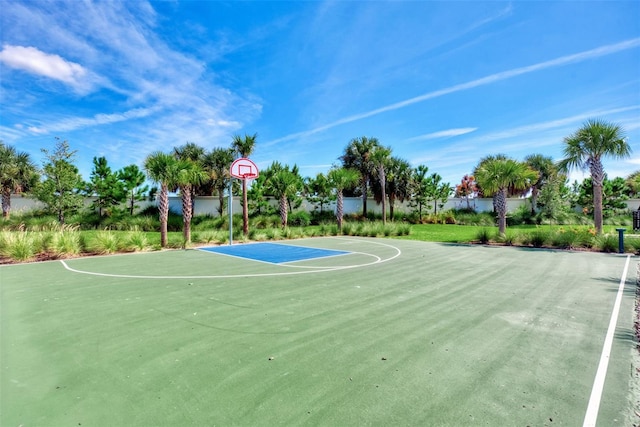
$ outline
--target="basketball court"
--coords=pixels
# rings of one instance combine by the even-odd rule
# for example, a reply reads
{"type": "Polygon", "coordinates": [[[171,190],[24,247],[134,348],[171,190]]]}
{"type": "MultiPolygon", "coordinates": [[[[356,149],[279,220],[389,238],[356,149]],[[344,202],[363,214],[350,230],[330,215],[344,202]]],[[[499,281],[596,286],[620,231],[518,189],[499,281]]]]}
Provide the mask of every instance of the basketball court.
{"type": "Polygon", "coordinates": [[[74,259],[0,267],[1,425],[364,425],[628,425],[635,422],[632,403],[636,401],[629,371],[634,356],[633,317],[637,260],[633,257],[608,254],[440,244],[401,240],[334,237],[74,259]]]}

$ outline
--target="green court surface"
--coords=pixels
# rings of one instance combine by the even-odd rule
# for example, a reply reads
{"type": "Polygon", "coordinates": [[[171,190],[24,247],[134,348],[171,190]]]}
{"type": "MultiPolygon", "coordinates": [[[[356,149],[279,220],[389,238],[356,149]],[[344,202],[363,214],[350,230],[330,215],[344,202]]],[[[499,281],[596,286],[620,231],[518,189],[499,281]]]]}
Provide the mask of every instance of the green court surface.
{"type": "Polygon", "coordinates": [[[596,404],[597,426],[632,425],[633,419],[632,359],[634,355],[633,318],[637,259],[626,255],[441,244],[388,239],[344,238],[316,238],[285,242],[292,245],[349,253],[278,264],[198,250],[180,250],[87,258],[0,267],[1,383],[0,426],[236,426],[316,425],[329,426],[572,426],[583,425],[589,404],[596,404]],[[617,296],[622,295],[610,352],[601,397],[591,397],[617,296]]]}

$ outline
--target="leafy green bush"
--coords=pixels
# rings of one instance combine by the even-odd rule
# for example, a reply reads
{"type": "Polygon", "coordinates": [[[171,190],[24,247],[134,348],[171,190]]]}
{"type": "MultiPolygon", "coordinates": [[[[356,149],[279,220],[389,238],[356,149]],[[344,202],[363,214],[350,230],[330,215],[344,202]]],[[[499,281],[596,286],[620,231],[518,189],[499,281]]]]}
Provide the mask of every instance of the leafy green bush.
{"type": "Polygon", "coordinates": [[[288,226],[303,227],[311,225],[311,217],[309,213],[305,211],[298,211],[294,212],[288,216],[288,226]]]}
{"type": "Polygon", "coordinates": [[[321,214],[319,211],[315,210],[311,212],[311,224],[318,225],[324,222],[330,222],[335,221],[335,213],[331,210],[324,210],[321,214]]]}
{"type": "Polygon", "coordinates": [[[536,224],[538,220],[535,214],[531,214],[531,208],[527,204],[523,204],[518,207],[514,212],[510,213],[507,217],[507,226],[518,225],[525,225],[536,224]]]}

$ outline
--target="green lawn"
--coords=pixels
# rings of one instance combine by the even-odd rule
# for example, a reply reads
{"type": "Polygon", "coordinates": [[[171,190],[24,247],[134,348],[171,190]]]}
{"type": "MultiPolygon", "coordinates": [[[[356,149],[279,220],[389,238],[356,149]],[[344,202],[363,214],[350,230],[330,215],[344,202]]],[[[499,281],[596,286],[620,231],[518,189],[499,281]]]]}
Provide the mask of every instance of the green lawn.
{"type": "MultiPolygon", "coordinates": [[[[320,238],[286,243],[352,251],[352,255],[307,261],[296,267],[273,265],[192,250],[181,250],[65,260],[68,267],[87,274],[69,271],[60,261],[0,267],[0,358],[2,364],[0,426],[25,426],[380,425],[460,426],[465,425],[581,425],[626,257],[605,254],[441,244],[392,239],[320,238]]],[[[633,345],[634,277],[628,277],[597,425],[630,425],[629,370],[633,345]]]]}

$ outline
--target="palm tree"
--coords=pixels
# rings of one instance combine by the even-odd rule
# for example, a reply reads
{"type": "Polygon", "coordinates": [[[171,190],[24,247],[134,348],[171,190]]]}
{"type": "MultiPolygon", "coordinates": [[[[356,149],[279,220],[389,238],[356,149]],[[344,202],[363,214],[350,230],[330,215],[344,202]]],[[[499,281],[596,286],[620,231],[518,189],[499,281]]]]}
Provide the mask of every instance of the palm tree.
{"type": "Polygon", "coordinates": [[[144,168],[149,178],[160,185],[160,192],[158,196],[158,200],[161,240],[161,247],[167,246],[167,230],[169,206],[168,193],[170,188],[174,188],[178,180],[178,175],[179,171],[178,164],[178,160],[172,155],[157,151],[151,154],[144,160],[144,168]]]}
{"type": "Polygon", "coordinates": [[[183,145],[178,147],[174,147],[173,153],[176,158],[185,160],[189,160],[195,163],[199,162],[204,157],[205,153],[204,148],[192,142],[188,142],[183,145]]]}
{"type": "Polygon", "coordinates": [[[494,158],[485,161],[478,166],[475,173],[476,180],[483,190],[485,195],[494,195],[495,206],[498,216],[499,234],[504,235],[506,230],[507,196],[509,189],[516,191],[524,189],[537,179],[537,173],[531,169],[525,164],[511,159],[494,158]]]}
{"type": "Polygon", "coordinates": [[[524,162],[532,169],[538,172],[538,179],[531,185],[531,214],[535,215],[537,208],[537,198],[543,186],[557,174],[557,168],[552,158],[541,154],[533,154],[525,157],[524,162]]]}
{"type": "Polygon", "coordinates": [[[298,175],[297,175],[286,166],[284,167],[273,167],[273,173],[268,176],[265,183],[266,188],[275,198],[279,200],[279,211],[281,220],[281,224],[283,228],[287,226],[288,218],[288,199],[296,194],[300,189],[300,180],[298,175]]]}
{"type": "Polygon", "coordinates": [[[380,146],[379,141],[375,138],[360,137],[351,140],[345,150],[344,154],[340,157],[344,167],[358,170],[360,174],[360,187],[362,195],[362,203],[363,207],[362,216],[366,218],[367,212],[367,206],[368,188],[373,171],[371,160],[371,153],[374,147],[380,146]]]}
{"type": "Polygon", "coordinates": [[[231,178],[230,171],[230,167],[234,159],[234,153],[232,149],[214,148],[213,150],[205,155],[202,162],[204,170],[208,175],[211,181],[214,192],[217,192],[219,204],[218,205],[218,212],[220,216],[224,213],[225,201],[224,192],[227,188],[231,178]]]}
{"type": "MultiPolygon", "coordinates": [[[[505,160],[509,158],[503,154],[498,154],[496,155],[490,155],[485,157],[480,160],[473,173],[476,175],[478,170],[485,164],[494,160],[505,160]]],[[[491,195],[486,193],[480,184],[476,179],[476,186],[478,193],[478,197],[488,197],[491,195]]],[[[497,211],[497,194],[493,194],[493,201],[492,199],[494,213],[498,212],[497,211]]]]}
{"type": "Polygon", "coordinates": [[[593,184],[594,222],[596,233],[601,234],[603,221],[603,201],[603,183],[606,176],[602,162],[603,157],[611,157],[615,159],[622,159],[630,156],[631,149],[624,136],[624,130],[618,125],[598,119],[590,119],[577,131],[564,139],[564,146],[563,153],[565,157],[559,164],[562,170],[568,171],[574,168],[589,169],[593,184]]]}
{"type": "Polygon", "coordinates": [[[0,192],[2,199],[2,217],[9,220],[11,207],[11,194],[15,191],[24,191],[37,182],[37,171],[35,165],[31,162],[29,154],[22,152],[17,152],[13,146],[6,145],[0,140],[0,192]]]}
{"type": "MultiPolygon", "coordinates": [[[[397,200],[401,203],[408,199],[410,194],[411,176],[412,172],[411,167],[407,161],[398,157],[390,157],[384,170],[385,176],[387,200],[389,203],[389,218],[393,221],[395,204],[397,200]]],[[[374,194],[376,198],[376,202],[381,203],[382,192],[379,187],[380,182],[374,182],[374,194]]]]}
{"type": "Polygon", "coordinates": [[[191,222],[193,215],[193,201],[192,196],[194,187],[204,181],[208,178],[207,174],[203,171],[200,165],[191,161],[179,159],[176,165],[177,175],[174,183],[179,187],[180,191],[182,206],[183,228],[183,239],[185,245],[191,242],[191,222]]]}
{"type": "Polygon", "coordinates": [[[360,177],[360,173],[356,169],[342,168],[332,168],[328,173],[328,180],[335,189],[337,194],[336,218],[340,232],[341,234],[342,232],[344,209],[343,191],[356,185],[360,177]]]}
{"type": "Polygon", "coordinates": [[[375,146],[371,151],[371,161],[375,171],[375,177],[377,178],[380,192],[378,196],[382,205],[382,218],[383,224],[386,224],[386,167],[390,159],[391,149],[387,147],[375,146]]]}
{"type": "Polygon", "coordinates": [[[179,172],[176,183],[180,191],[182,206],[183,228],[183,237],[185,245],[191,242],[191,221],[193,216],[195,188],[207,180],[208,176],[204,171],[201,165],[202,160],[204,156],[204,149],[194,143],[186,143],[185,145],[174,148],[174,155],[178,160],[177,167],[179,172]]]}
{"type": "MultiPolygon", "coordinates": [[[[257,135],[257,133],[250,136],[245,134],[244,139],[238,135],[234,135],[232,142],[232,149],[242,158],[247,158],[252,153],[255,146],[257,135]]],[[[248,233],[248,209],[247,194],[246,179],[242,179],[243,206],[243,232],[246,236],[248,233]]]]}

